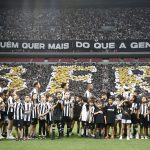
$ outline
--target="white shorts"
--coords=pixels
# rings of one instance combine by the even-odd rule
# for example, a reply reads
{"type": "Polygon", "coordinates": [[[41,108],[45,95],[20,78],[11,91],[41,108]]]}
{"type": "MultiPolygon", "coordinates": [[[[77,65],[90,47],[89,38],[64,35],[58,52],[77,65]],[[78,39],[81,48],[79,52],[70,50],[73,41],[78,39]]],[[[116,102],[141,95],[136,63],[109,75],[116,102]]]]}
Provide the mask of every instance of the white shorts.
{"type": "Polygon", "coordinates": [[[116,120],[119,121],[117,120],[122,120],[122,114],[118,114],[117,116],[116,114],[116,120]]]}
{"type": "Polygon", "coordinates": [[[122,120],[122,124],[131,124],[131,120],[123,119],[122,120]]]}

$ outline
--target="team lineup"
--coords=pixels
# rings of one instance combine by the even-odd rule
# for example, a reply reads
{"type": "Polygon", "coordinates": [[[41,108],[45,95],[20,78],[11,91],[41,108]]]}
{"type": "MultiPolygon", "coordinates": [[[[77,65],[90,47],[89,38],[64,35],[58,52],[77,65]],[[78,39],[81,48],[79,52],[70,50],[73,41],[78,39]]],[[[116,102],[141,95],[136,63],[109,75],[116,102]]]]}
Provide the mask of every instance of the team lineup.
{"type": "Polygon", "coordinates": [[[24,95],[24,99],[20,99],[20,95],[12,90],[8,90],[4,89],[1,93],[0,98],[0,140],[5,138],[11,140],[16,139],[17,141],[34,139],[38,137],[41,139],[50,138],[53,140],[57,138],[63,138],[64,136],[71,137],[73,133],[72,131],[76,121],[77,123],[77,132],[78,136],[85,137],[100,139],[110,139],[119,138],[121,141],[124,137],[128,140],[134,138],[139,139],[148,139],[148,131],[150,123],[150,102],[148,101],[146,96],[140,96],[138,92],[130,93],[128,87],[125,87],[123,93],[117,96],[111,95],[107,93],[102,93],[97,99],[92,93],[94,87],[92,83],[88,83],[85,92],[83,96],[79,95],[74,95],[72,91],[69,91],[69,83],[62,83],[61,85],[62,91],[58,90],[55,94],[43,93],[39,93],[40,88],[40,84],[37,80],[33,84],[33,89],[30,94],[24,95]],[[14,136],[12,133],[13,127],[15,130],[14,136]],[[67,130],[64,130],[65,125],[67,126],[67,130]],[[56,132],[56,128],[58,131],[56,132]]]}

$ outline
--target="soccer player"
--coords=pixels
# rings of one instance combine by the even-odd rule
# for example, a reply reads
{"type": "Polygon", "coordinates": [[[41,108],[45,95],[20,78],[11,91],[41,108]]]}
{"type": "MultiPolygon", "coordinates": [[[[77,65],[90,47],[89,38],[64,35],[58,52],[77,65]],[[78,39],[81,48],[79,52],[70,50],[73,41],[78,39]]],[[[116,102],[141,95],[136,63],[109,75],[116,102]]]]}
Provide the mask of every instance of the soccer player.
{"type": "Polygon", "coordinates": [[[54,100],[52,95],[51,94],[47,94],[46,96],[47,100],[48,111],[47,116],[46,129],[46,137],[49,137],[50,129],[53,122],[53,112],[54,100]]]}
{"type": "Polygon", "coordinates": [[[7,112],[8,108],[8,101],[7,100],[9,95],[8,90],[4,88],[3,93],[3,101],[5,105],[5,108],[3,110],[4,121],[3,126],[3,131],[2,135],[5,137],[7,137],[7,132],[8,118],[7,120],[8,116],[7,112]]]}
{"type": "Polygon", "coordinates": [[[42,94],[40,100],[40,102],[38,106],[38,110],[39,124],[39,137],[42,137],[43,140],[46,136],[45,134],[46,128],[45,130],[46,125],[46,121],[47,117],[46,116],[48,112],[48,107],[46,102],[46,98],[45,94],[42,94]],[[42,135],[41,133],[42,131],[42,135]]]}
{"type": "Polygon", "coordinates": [[[110,138],[109,137],[109,133],[110,129],[111,126],[111,139],[114,139],[114,131],[115,121],[117,110],[115,105],[113,105],[113,101],[111,97],[110,99],[109,97],[108,104],[105,108],[105,116],[104,116],[107,129],[106,130],[106,139],[110,138]]]}
{"type": "Polygon", "coordinates": [[[31,123],[31,112],[33,107],[31,101],[31,99],[29,95],[27,95],[25,96],[24,105],[24,139],[27,140],[29,139],[29,133],[28,130],[29,132],[29,127],[31,123]]]}
{"type": "Polygon", "coordinates": [[[92,83],[88,83],[86,89],[85,94],[84,92],[84,97],[88,98],[88,99],[92,97],[93,97],[93,92],[92,94],[93,90],[93,84],[92,83]]]}
{"type": "MultiPolygon", "coordinates": [[[[148,126],[148,130],[150,127],[150,100],[148,103],[148,111],[147,116],[148,126]]],[[[147,134],[148,136],[148,132],[147,130],[147,134]]]]}
{"type": "Polygon", "coordinates": [[[21,102],[18,94],[15,94],[14,97],[15,102],[14,103],[14,124],[16,132],[16,140],[18,141],[19,140],[23,140],[23,124],[24,112],[24,108],[22,103],[21,102]]]}
{"type": "Polygon", "coordinates": [[[37,103],[41,102],[39,100],[40,96],[39,91],[41,87],[40,83],[37,81],[36,80],[33,84],[33,88],[30,94],[31,96],[32,97],[35,93],[37,95],[36,99],[36,103],[37,103]]]}
{"type": "Polygon", "coordinates": [[[69,82],[65,83],[62,83],[61,86],[62,90],[63,88],[62,93],[62,98],[64,101],[64,97],[65,93],[69,90],[69,82]]]}
{"type": "Polygon", "coordinates": [[[145,139],[143,138],[148,139],[147,131],[148,129],[148,122],[147,117],[149,114],[147,102],[147,98],[144,96],[143,96],[141,101],[143,102],[141,104],[139,110],[140,125],[140,129],[141,139],[145,139]]]}
{"type": "Polygon", "coordinates": [[[80,132],[80,118],[79,120],[80,116],[82,107],[82,96],[76,96],[74,104],[73,112],[73,116],[72,129],[73,129],[75,123],[77,120],[77,133],[79,136],[80,132]]]}
{"type": "Polygon", "coordinates": [[[133,129],[133,130],[130,135],[130,138],[133,138],[133,134],[134,134],[136,139],[139,139],[139,128],[138,130],[139,124],[138,114],[139,106],[139,102],[138,104],[137,99],[135,95],[132,96],[130,102],[131,100],[131,129],[133,129]]]}
{"type": "Polygon", "coordinates": [[[0,93],[0,140],[5,138],[2,136],[2,129],[5,118],[4,117],[5,104],[2,98],[4,97],[2,95],[4,94],[0,93]]]}
{"type": "Polygon", "coordinates": [[[131,118],[131,105],[130,101],[126,100],[125,99],[122,105],[122,127],[121,134],[119,139],[122,140],[123,130],[126,131],[124,130],[126,126],[127,128],[127,140],[130,140],[130,132],[131,118]]]}
{"type": "Polygon", "coordinates": [[[89,101],[89,109],[88,122],[88,130],[89,128],[88,135],[90,137],[94,137],[95,136],[94,133],[95,126],[94,119],[94,112],[95,108],[94,104],[95,102],[95,98],[93,99],[92,97],[89,101]]]}
{"type": "Polygon", "coordinates": [[[75,97],[76,96],[72,95],[70,97],[70,106],[71,104],[70,109],[70,115],[71,119],[70,126],[70,130],[69,134],[71,137],[73,128],[74,124],[74,119],[73,121],[74,115],[74,109],[75,97]]]}
{"type": "Polygon", "coordinates": [[[58,138],[60,139],[62,136],[62,121],[63,109],[63,105],[62,94],[61,92],[57,92],[56,94],[56,98],[54,99],[53,112],[53,116],[52,131],[52,140],[56,139],[55,138],[55,128],[57,124],[58,132],[58,136],[59,134],[58,138]]]}
{"type": "Polygon", "coordinates": [[[85,97],[82,98],[83,103],[81,111],[80,118],[82,124],[81,131],[81,136],[84,137],[88,136],[88,123],[87,125],[88,121],[89,109],[88,99],[85,97]]]}
{"type": "Polygon", "coordinates": [[[62,135],[64,131],[64,127],[66,123],[67,126],[67,137],[69,137],[70,130],[71,126],[71,111],[72,105],[70,101],[70,92],[66,92],[64,95],[63,107],[63,111],[62,126],[62,135]]]}
{"type": "Polygon", "coordinates": [[[14,107],[14,98],[13,100],[14,91],[12,90],[13,91],[9,91],[9,96],[7,100],[8,108],[7,112],[8,118],[7,134],[7,139],[15,139],[15,137],[13,137],[12,133],[13,125],[13,121],[14,107]]]}
{"type": "Polygon", "coordinates": [[[36,136],[36,126],[38,122],[38,107],[37,98],[37,94],[33,94],[31,98],[32,107],[31,114],[31,118],[30,133],[30,138],[35,138],[36,136]]]}
{"type": "Polygon", "coordinates": [[[94,118],[96,126],[95,137],[97,139],[105,137],[104,136],[104,129],[105,125],[104,114],[104,108],[102,104],[102,102],[98,101],[97,101],[95,105],[94,114],[94,118]]]}
{"type": "Polygon", "coordinates": [[[115,125],[115,136],[117,136],[117,130],[118,128],[118,133],[120,136],[121,132],[121,127],[122,113],[122,106],[121,108],[122,101],[122,97],[117,97],[115,101],[112,103],[116,106],[117,110],[116,118],[115,125]]]}

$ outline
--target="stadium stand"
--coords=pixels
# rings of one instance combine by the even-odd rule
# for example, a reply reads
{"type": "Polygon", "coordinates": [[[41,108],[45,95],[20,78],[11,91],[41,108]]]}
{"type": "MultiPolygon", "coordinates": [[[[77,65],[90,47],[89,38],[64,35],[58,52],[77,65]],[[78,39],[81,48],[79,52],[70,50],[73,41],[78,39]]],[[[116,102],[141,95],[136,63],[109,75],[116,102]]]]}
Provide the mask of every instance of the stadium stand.
{"type": "Polygon", "coordinates": [[[79,9],[73,8],[69,9],[35,9],[34,11],[26,9],[17,9],[1,9],[0,12],[1,23],[0,24],[0,39],[7,40],[113,40],[136,39],[146,39],[150,38],[150,32],[146,32],[150,30],[150,24],[149,20],[150,8],[103,8],[105,9],[99,8],[93,8],[79,9]],[[107,30],[111,28],[111,30],[107,30]]]}

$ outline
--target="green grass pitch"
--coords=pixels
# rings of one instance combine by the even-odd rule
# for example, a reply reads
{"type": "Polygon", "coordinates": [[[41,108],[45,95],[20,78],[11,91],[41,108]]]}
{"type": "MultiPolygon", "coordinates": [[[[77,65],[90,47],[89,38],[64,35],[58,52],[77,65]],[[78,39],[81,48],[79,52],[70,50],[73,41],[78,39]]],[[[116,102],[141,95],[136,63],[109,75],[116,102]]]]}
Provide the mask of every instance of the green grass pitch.
{"type": "Polygon", "coordinates": [[[146,140],[140,140],[142,139],[136,140],[137,139],[132,139],[128,141],[126,139],[120,140],[118,138],[113,140],[107,139],[98,139],[86,138],[80,137],[76,135],[76,124],[74,130],[74,135],[70,137],[69,138],[65,137],[61,139],[56,139],[52,141],[49,137],[49,139],[41,140],[40,139],[24,141],[19,141],[1,140],[0,143],[0,150],[150,150],[150,139],[146,140]]]}
{"type": "Polygon", "coordinates": [[[49,139],[43,140],[39,140],[21,141],[11,141],[3,140],[5,141],[0,141],[0,150],[149,150],[150,148],[150,140],[132,140],[128,141],[125,139],[121,141],[117,139],[113,140],[95,139],[83,138],[75,136],[70,138],[57,139],[53,141],[49,139]]]}

